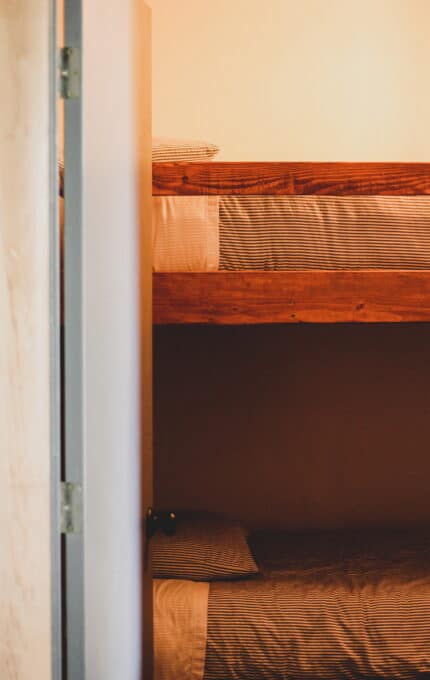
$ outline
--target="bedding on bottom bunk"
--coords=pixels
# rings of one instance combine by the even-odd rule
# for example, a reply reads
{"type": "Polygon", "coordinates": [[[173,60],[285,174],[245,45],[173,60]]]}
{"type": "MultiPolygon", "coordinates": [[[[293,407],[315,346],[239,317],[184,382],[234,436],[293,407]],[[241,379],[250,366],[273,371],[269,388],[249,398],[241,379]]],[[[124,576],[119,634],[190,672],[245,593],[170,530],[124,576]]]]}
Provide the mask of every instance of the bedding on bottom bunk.
{"type": "MultiPolygon", "coordinates": [[[[403,678],[430,677],[430,533],[424,532],[286,534],[253,536],[252,547],[262,574],[248,580],[210,583],[206,622],[201,622],[201,608],[206,606],[206,595],[202,592],[195,621],[198,628],[196,636],[200,643],[207,627],[203,680],[287,680],[358,678],[403,678]]],[[[176,600],[172,597],[156,622],[155,633],[157,639],[165,618],[171,616],[176,600]]],[[[201,643],[196,653],[201,655],[201,643]]],[[[195,675],[185,676],[197,680],[195,675]]]]}
{"type": "Polygon", "coordinates": [[[154,625],[154,680],[201,680],[204,672],[205,654],[207,635],[207,619],[209,584],[205,582],[184,581],[172,579],[160,580],[154,580],[153,597],[154,625]]]}
{"type": "Polygon", "coordinates": [[[274,270],[307,269],[430,269],[430,197],[409,197],[260,196],[180,197],[154,197],[153,224],[154,271],[274,270]]]}

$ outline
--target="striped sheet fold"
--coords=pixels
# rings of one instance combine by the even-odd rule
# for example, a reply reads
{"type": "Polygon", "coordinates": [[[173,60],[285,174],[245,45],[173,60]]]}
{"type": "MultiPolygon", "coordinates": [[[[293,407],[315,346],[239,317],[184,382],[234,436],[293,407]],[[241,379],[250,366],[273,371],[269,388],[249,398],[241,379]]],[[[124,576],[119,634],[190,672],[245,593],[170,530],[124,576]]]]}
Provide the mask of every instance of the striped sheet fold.
{"type": "Polygon", "coordinates": [[[229,196],[220,198],[219,216],[220,270],[364,269],[430,269],[430,197],[329,197],[229,196]]]}

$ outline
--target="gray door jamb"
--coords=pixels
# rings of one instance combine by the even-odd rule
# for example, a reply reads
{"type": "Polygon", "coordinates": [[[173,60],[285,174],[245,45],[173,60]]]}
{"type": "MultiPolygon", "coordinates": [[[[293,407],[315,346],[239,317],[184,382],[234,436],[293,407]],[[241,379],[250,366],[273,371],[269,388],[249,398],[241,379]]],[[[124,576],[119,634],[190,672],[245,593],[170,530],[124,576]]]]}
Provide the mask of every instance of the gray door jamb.
{"type": "MultiPolygon", "coordinates": [[[[83,273],[82,254],[82,98],[78,97],[64,100],[64,213],[65,217],[64,242],[64,334],[63,338],[64,382],[64,452],[62,476],[63,481],[84,486],[84,413],[83,362],[83,292],[82,277],[83,273]]],[[[84,540],[83,531],[75,533],[66,533],[63,537],[63,580],[64,625],[63,666],[67,680],[85,680],[84,579],[84,540]]],[[[77,49],[80,55],[82,40],[82,0],[65,0],[64,13],[64,45],[77,49]]]]}

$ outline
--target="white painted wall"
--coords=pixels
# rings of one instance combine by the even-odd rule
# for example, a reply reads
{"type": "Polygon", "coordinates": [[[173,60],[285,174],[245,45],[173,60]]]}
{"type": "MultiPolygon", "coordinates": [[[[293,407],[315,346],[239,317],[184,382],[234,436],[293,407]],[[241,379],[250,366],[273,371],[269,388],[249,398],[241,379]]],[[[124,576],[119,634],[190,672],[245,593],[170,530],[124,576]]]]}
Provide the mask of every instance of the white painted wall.
{"type": "Polygon", "coordinates": [[[428,85],[430,5],[429,0],[176,0],[153,0],[154,84],[153,112],[154,134],[207,139],[221,144],[224,160],[317,160],[430,161],[430,89],[428,85]]]}
{"type": "Polygon", "coordinates": [[[84,251],[85,399],[85,483],[86,493],[85,532],[86,680],[137,680],[141,678],[141,636],[140,511],[139,294],[138,289],[139,197],[137,175],[136,74],[133,45],[137,6],[143,7],[143,0],[92,0],[83,4],[83,87],[84,251]]]}

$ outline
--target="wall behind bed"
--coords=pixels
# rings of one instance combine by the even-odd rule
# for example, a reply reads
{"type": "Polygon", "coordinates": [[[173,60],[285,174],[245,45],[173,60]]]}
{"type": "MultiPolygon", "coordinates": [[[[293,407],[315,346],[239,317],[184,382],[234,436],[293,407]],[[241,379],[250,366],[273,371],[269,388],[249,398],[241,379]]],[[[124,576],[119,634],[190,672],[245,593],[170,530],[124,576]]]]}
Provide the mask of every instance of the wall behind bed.
{"type": "Polygon", "coordinates": [[[430,472],[430,324],[390,325],[317,325],[242,327],[167,327],[157,329],[155,341],[156,501],[162,507],[216,510],[242,518],[253,526],[314,527],[412,525],[430,522],[429,482],[430,472]]]}
{"type": "Polygon", "coordinates": [[[430,160],[430,89],[428,85],[430,2],[424,0],[239,0],[153,0],[154,88],[154,134],[208,139],[220,144],[224,160],[394,160],[430,160]]]}

